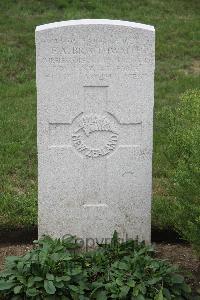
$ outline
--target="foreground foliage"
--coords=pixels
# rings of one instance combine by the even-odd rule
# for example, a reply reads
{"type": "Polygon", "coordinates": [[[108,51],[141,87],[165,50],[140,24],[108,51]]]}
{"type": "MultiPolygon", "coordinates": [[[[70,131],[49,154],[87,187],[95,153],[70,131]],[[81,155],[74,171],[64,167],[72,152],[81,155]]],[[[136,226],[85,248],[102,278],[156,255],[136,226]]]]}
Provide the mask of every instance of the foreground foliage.
{"type": "Polygon", "coordinates": [[[95,299],[99,300],[110,299],[160,300],[169,299],[190,299],[190,288],[185,282],[183,277],[177,273],[177,268],[164,261],[154,258],[154,251],[152,247],[132,240],[120,243],[115,232],[111,243],[106,245],[101,244],[96,250],[82,253],[78,250],[78,244],[73,236],[63,240],[54,240],[49,237],[45,237],[37,242],[37,247],[33,250],[21,257],[8,257],[6,262],[5,271],[0,274],[0,295],[4,295],[6,299],[59,299],[63,300],[71,299],[78,300],[95,299]]]}
{"type": "Polygon", "coordinates": [[[165,153],[171,166],[169,174],[171,179],[170,192],[175,200],[174,209],[176,212],[174,219],[174,225],[183,238],[190,242],[194,247],[199,255],[200,257],[200,90],[192,90],[194,91],[189,91],[183,95],[179,103],[175,109],[165,110],[165,116],[168,127],[168,133],[167,138],[168,142],[165,148],[165,153]]]}

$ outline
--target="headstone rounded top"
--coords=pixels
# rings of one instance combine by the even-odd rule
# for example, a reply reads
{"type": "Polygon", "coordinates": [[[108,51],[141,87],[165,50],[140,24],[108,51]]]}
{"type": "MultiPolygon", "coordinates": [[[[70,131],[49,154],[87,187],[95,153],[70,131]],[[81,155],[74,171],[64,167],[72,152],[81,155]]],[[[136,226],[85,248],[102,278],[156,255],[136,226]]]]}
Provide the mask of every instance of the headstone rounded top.
{"type": "Polygon", "coordinates": [[[119,20],[101,19],[82,19],[78,20],[73,20],[56,22],[42,25],[36,27],[36,31],[40,31],[45,30],[52,29],[69,26],[84,25],[108,25],[123,26],[141,29],[145,30],[154,31],[154,27],[153,26],[144,24],[126,21],[119,20]]]}

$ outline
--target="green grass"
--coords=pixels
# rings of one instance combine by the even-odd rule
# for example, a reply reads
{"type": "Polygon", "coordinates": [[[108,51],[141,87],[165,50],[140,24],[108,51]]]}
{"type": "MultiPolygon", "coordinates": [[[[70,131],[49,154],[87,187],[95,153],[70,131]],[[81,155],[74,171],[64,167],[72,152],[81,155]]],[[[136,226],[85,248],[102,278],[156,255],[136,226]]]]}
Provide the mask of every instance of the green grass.
{"type": "Polygon", "coordinates": [[[35,76],[35,56],[34,33],[36,25],[63,20],[85,18],[99,18],[122,19],[154,25],[156,30],[156,63],[155,86],[155,112],[154,135],[154,189],[153,226],[166,227],[171,225],[169,201],[167,192],[168,178],[168,166],[162,149],[165,142],[165,131],[159,113],[165,105],[176,106],[180,94],[189,89],[198,87],[199,79],[200,61],[198,55],[198,37],[200,4],[199,0],[123,0],[39,0],[0,0],[0,20],[1,32],[0,55],[1,59],[0,72],[0,134],[1,138],[0,149],[0,227],[12,227],[37,224],[37,167],[36,144],[36,99],[35,76]]]}

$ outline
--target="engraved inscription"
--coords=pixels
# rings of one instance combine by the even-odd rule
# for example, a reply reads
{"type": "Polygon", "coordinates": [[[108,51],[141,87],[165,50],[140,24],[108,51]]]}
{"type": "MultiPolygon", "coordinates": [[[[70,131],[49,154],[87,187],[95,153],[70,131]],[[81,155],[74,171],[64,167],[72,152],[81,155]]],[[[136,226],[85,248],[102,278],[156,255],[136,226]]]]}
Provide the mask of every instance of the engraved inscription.
{"type": "Polygon", "coordinates": [[[51,48],[51,52],[52,54],[61,55],[93,55],[104,54],[108,55],[117,54],[132,54],[135,49],[134,48],[130,46],[128,47],[123,45],[121,46],[112,45],[110,46],[107,45],[107,46],[100,45],[99,47],[95,45],[94,46],[88,45],[84,45],[84,47],[79,46],[75,46],[69,45],[65,46],[64,47],[63,45],[59,47],[59,46],[51,48]]]}
{"type": "Polygon", "coordinates": [[[75,129],[72,134],[72,143],[78,152],[79,151],[82,155],[88,158],[95,158],[107,155],[115,150],[118,140],[118,134],[116,126],[114,120],[112,121],[109,116],[93,114],[87,115],[82,115],[78,121],[75,129]]]}

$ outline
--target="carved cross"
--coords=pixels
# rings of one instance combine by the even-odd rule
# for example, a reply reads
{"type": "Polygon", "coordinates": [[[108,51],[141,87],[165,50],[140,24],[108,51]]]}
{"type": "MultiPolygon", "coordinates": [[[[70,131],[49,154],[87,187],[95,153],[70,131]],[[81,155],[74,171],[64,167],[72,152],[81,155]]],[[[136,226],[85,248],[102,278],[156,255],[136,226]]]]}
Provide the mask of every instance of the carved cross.
{"type": "Polygon", "coordinates": [[[132,147],[140,146],[142,122],[134,123],[121,123],[112,113],[107,111],[108,91],[108,86],[84,86],[84,110],[74,117],[71,123],[49,123],[50,128],[49,147],[54,147],[71,148],[76,152],[77,158],[82,159],[83,167],[85,173],[83,177],[83,196],[82,205],[85,207],[105,207],[109,205],[106,203],[107,195],[107,164],[109,159],[117,152],[132,147]]]}

